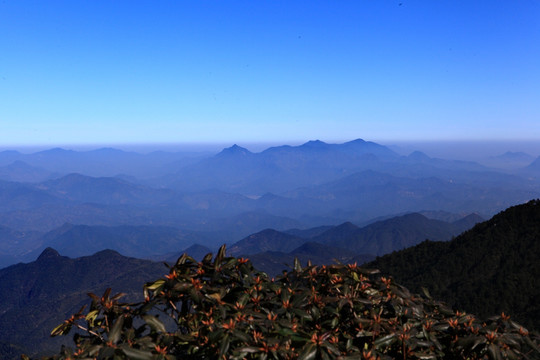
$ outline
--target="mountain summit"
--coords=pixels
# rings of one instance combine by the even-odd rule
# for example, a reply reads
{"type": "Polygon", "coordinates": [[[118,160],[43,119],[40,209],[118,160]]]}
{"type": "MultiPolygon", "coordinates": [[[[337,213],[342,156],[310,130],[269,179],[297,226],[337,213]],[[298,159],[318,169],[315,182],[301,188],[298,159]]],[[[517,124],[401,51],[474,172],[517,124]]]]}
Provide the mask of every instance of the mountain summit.
{"type": "Polygon", "coordinates": [[[61,256],[56,250],[50,247],[48,247],[43,251],[37,259],[38,262],[41,261],[48,259],[52,259],[57,258],[61,256]]]}
{"type": "Polygon", "coordinates": [[[232,146],[224,149],[216,156],[242,155],[246,156],[254,154],[247,149],[237,145],[236,143],[232,146]]]}

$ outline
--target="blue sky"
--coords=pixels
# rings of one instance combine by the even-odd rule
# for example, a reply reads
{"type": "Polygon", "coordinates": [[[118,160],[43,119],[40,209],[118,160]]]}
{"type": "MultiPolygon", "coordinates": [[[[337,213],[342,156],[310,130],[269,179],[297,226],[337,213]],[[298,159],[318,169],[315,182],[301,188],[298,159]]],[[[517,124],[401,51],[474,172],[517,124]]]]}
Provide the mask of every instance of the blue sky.
{"type": "Polygon", "coordinates": [[[362,138],[373,141],[452,140],[540,140],[540,2],[535,0],[505,1],[359,1],[47,1],[3,0],[0,9],[0,145],[120,144],[125,143],[291,143],[317,139],[333,142],[362,138]]]}

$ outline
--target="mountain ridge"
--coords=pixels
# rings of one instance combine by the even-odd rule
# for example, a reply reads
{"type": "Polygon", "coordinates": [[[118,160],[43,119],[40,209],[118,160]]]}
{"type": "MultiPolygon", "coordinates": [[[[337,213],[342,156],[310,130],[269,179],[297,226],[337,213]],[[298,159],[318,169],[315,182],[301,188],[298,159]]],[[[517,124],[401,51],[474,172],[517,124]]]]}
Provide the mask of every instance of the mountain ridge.
{"type": "Polygon", "coordinates": [[[92,255],[73,259],[62,255],[52,248],[46,248],[36,260],[27,264],[16,264],[0,270],[0,333],[0,339],[18,348],[24,348],[27,354],[35,356],[39,353],[56,351],[61,344],[70,340],[61,338],[51,339],[48,334],[55,325],[69,314],[77,312],[82,305],[88,302],[87,292],[94,292],[100,296],[108,286],[116,291],[125,292],[130,302],[142,298],[142,283],[162,275],[166,270],[162,264],[149,261],[125,257],[111,250],[100,251],[92,255]]]}
{"type": "Polygon", "coordinates": [[[540,200],[533,200],[524,204],[513,206],[497,214],[489,220],[479,223],[449,242],[441,242],[425,241],[413,247],[380,257],[368,264],[392,276],[414,291],[421,291],[421,287],[426,287],[432,295],[444,299],[453,305],[482,316],[505,311],[527,326],[540,330],[540,306],[536,300],[540,297],[540,264],[537,260],[540,256],[540,200]],[[482,303],[479,298],[491,299],[482,303]]]}

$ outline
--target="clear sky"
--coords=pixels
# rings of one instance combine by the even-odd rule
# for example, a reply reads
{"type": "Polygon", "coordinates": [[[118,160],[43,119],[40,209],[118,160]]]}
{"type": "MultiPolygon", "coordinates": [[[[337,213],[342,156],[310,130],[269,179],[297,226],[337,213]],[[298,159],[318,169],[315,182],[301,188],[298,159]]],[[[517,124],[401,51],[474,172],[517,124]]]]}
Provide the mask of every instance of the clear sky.
{"type": "Polygon", "coordinates": [[[288,143],[316,139],[332,142],[360,138],[373,141],[398,140],[540,140],[540,1],[401,0],[299,1],[288,0],[198,1],[1,0],[0,4],[0,146],[27,145],[212,142],[227,143],[258,142],[288,143]]]}

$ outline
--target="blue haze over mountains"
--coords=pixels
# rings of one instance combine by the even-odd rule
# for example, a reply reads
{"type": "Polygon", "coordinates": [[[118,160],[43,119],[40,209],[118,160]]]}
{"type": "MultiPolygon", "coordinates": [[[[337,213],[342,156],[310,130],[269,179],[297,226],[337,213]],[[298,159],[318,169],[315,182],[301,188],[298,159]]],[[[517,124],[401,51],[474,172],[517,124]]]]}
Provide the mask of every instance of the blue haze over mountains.
{"type": "MultiPolygon", "coordinates": [[[[223,243],[233,244],[251,235],[269,229],[300,238],[299,246],[311,242],[341,249],[347,245],[311,236],[298,236],[298,232],[323,226],[329,231],[347,222],[360,230],[373,223],[416,212],[425,219],[451,224],[473,213],[484,219],[510,206],[540,197],[540,159],[531,154],[502,151],[478,162],[432,158],[418,151],[403,156],[382,145],[359,139],[342,144],[329,144],[319,141],[311,141],[299,146],[277,146],[255,153],[236,145],[223,149],[219,154],[159,152],[144,154],[108,148],[90,151],[74,151],[57,148],[28,154],[11,151],[0,152],[0,267],[22,261],[33,261],[46,246],[53,246],[64,255],[76,256],[87,255],[104,248],[110,248],[128,256],[165,258],[196,244],[212,249],[223,243]]],[[[440,237],[424,232],[414,236],[418,242],[434,236],[439,240],[448,240],[460,232],[453,230],[440,237]]],[[[357,247],[358,255],[380,255],[379,250],[357,247]]],[[[394,244],[383,251],[391,251],[406,245],[394,244]]],[[[296,249],[260,250],[287,253],[296,249]]],[[[408,224],[419,224],[423,219],[415,217],[408,224]]]]}

